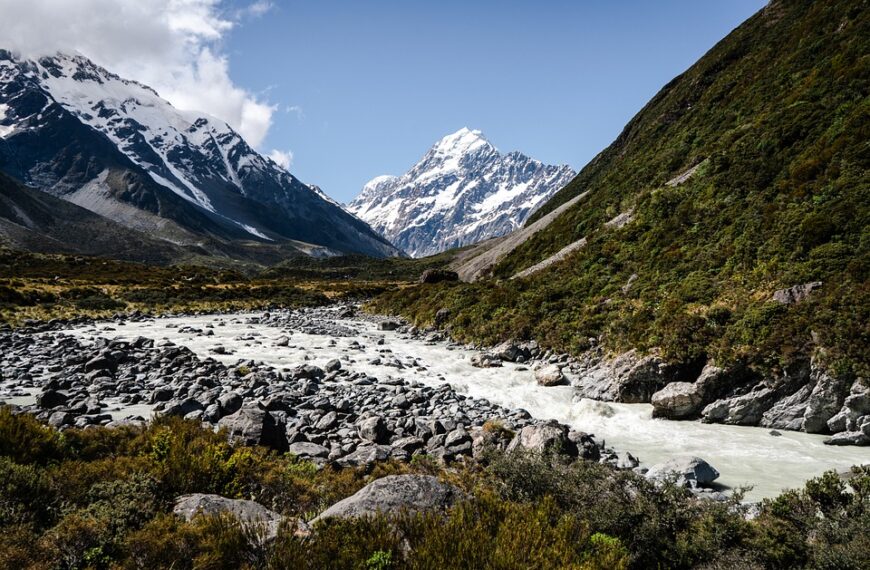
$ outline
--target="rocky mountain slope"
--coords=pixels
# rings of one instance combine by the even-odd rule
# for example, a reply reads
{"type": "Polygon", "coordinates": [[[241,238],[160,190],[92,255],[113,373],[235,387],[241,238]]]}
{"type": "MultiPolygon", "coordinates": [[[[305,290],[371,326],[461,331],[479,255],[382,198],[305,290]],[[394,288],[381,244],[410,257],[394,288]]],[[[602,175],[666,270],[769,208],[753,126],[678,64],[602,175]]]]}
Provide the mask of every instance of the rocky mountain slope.
{"type": "Polygon", "coordinates": [[[439,321],[458,338],[493,344],[509,338],[534,338],[550,349],[575,354],[581,361],[572,380],[580,396],[622,401],[653,402],[661,416],[846,434],[839,441],[868,442],[870,355],[870,247],[866,226],[870,215],[870,156],[867,152],[870,31],[867,4],[861,0],[775,0],[723,39],[687,71],[667,84],[628,124],[618,138],[583,169],[575,179],[530,217],[520,239],[506,238],[462,253],[455,268],[474,283],[425,286],[380,299],[379,308],[403,313],[421,324],[439,321]]]}
{"type": "Polygon", "coordinates": [[[576,175],[569,167],[545,165],[518,152],[502,154],[478,132],[464,128],[441,139],[406,173],[400,176],[380,176],[367,183],[360,194],[348,206],[349,210],[368,223],[393,243],[414,257],[421,257],[503,235],[521,226],[528,216],[576,175]]]}
{"type": "Polygon", "coordinates": [[[81,207],[37,190],[25,186],[0,173],[0,244],[18,250],[42,253],[60,253],[94,255],[103,255],[117,259],[149,263],[164,264],[194,256],[194,252],[163,240],[153,239],[140,232],[130,229],[81,207]]]}
{"type": "Polygon", "coordinates": [[[277,256],[272,246],[292,243],[297,252],[324,255],[341,251],[380,256],[398,255],[398,251],[364,224],[251,148],[236,132],[221,120],[175,109],[149,87],[118,77],[81,56],[59,55],[32,61],[19,59],[9,52],[0,50],[0,169],[24,183],[84,207],[125,226],[174,243],[207,247],[222,255],[248,241],[253,255],[277,256]],[[212,247],[216,241],[227,247],[212,247]]]}

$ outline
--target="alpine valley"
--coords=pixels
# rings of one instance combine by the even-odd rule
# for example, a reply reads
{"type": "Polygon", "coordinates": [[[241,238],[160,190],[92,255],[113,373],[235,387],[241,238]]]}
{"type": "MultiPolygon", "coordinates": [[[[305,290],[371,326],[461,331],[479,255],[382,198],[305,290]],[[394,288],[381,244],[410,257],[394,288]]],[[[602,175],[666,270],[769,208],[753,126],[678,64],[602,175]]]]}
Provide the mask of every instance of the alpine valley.
{"type": "MultiPolygon", "coordinates": [[[[223,36],[216,22],[257,40],[232,53],[248,81],[286,77],[310,92],[294,125],[324,147],[322,176],[353,177],[348,199],[369,176],[390,169],[370,164],[404,145],[389,125],[425,129],[433,139],[449,131],[454,111],[515,119],[514,131],[556,120],[547,142],[560,148],[571,108],[598,114],[593,102],[622,96],[593,74],[607,74],[652,99],[618,111],[630,121],[578,172],[496,149],[479,131],[463,128],[441,139],[404,175],[374,177],[346,207],[259,153],[223,120],[176,109],[147,86],[117,76],[83,56],[64,53],[28,58],[0,50],[0,568],[63,570],[475,569],[608,570],[869,570],[870,550],[870,0],[749,0],[738,2],[519,2],[482,10],[483,2],[422,3],[398,2],[292,3],[206,0],[76,1],[68,29],[49,36],[40,24],[69,1],[0,2],[0,42],[20,27],[51,44],[95,23],[117,33],[109,6],[161,6],[156,23],[223,36]],[[686,46],[706,53],[672,80],[673,57],[686,46]],[[582,25],[604,13],[601,31],[582,25]],[[320,113],[334,108],[330,132],[320,113]]],[[[592,137],[585,115],[569,131],[592,137]]]]}

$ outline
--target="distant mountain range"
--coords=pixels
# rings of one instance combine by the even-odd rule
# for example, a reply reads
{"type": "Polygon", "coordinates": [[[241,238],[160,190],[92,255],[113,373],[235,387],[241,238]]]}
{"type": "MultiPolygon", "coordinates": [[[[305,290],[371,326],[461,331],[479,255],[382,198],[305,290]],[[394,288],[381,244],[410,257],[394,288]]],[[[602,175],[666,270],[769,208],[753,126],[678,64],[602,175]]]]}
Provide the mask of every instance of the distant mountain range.
{"type": "MultiPolygon", "coordinates": [[[[118,77],[82,56],[61,54],[33,61],[16,58],[10,51],[0,50],[0,171],[29,186],[82,207],[128,229],[176,246],[209,254],[268,263],[294,254],[325,255],[354,252],[377,257],[400,255],[399,250],[314,187],[302,183],[285,170],[250,147],[229,125],[215,118],[176,109],[147,86],[118,77]]],[[[79,249],[78,244],[68,243],[69,249],[79,249]]],[[[5,196],[10,209],[12,194],[5,196]]]]}
{"type": "Polygon", "coordinates": [[[408,172],[400,176],[380,176],[367,183],[359,195],[348,205],[348,209],[370,225],[398,247],[414,257],[421,257],[505,234],[521,226],[532,213],[572,179],[576,173],[568,166],[549,166],[518,152],[502,154],[479,132],[464,128],[439,140],[408,172]]]}

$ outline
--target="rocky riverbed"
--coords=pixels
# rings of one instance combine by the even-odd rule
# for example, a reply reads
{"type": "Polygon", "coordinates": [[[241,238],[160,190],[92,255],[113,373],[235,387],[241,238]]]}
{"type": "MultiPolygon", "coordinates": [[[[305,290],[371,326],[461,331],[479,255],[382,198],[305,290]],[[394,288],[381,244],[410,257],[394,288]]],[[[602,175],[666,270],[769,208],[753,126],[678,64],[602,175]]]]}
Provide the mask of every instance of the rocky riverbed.
{"type": "MultiPolygon", "coordinates": [[[[638,456],[648,467],[678,457],[701,456],[719,469],[723,486],[753,485],[749,500],[772,495],[831,468],[844,469],[853,464],[870,462],[870,449],[826,447],[822,436],[791,432],[773,438],[767,429],[654,420],[649,404],[602,403],[587,399],[575,400],[576,390],[558,376],[560,357],[532,349],[495,366],[481,368],[482,352],[450,342],[439,333],[414,331],[393,320],[361,315],[352,307],[251,314],[179,316],[158,319],[136,316],[96,323],[84,321],[0,332],[1,400],[26,407],[56,427],[95,425],[144,420],[154,413],[184,416],[228,429],[233,437],[251,443],[261,443],[322,462],[356,466],[389,457],[405,460],[422,453],[448,463],[477,453],[487,445],[541,448],[556,444],[571,455],[604,461],[622,468],[635,468],[638,456]]],[[[706,471],[689,462],[693,474],[706,471]]]]}

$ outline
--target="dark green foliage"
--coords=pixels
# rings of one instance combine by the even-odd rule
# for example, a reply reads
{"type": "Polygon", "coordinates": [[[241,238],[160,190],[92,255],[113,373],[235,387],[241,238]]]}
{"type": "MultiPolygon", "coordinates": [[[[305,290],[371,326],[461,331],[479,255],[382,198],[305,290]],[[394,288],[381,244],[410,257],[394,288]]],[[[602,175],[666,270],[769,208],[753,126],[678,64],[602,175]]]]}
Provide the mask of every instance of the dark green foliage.
{"type": "Polygon", "coordinates": [[[627,125],[621,135],[529,221],[586,191],[586,197],[508,256],[494,270],[495,278],[507,278],[584,236],[589,243],[567,259],[526,279],[467,285],[435,285],[383,295],[374,305],[377,310],[403,313],[422,325],[432,323],[436,310],[449,307],[453,332],[462,339],[495,342],[511,337],[532,337],[557,350],[579,352],[594,335],[611,350],[662,348],[666,357],[679,362],[706,355],[723,361],[748,356],[764,366],[778,366],[806,356],[816,345],[827,349],[832,359],[847,361],[861,376],[870,373],[870,292],[867,285],[870,266],[870,155],[866,142],[870,136],[870,16],[863,0],[780,0],[770,4],[728,36],[686,72],[672,81],[627,125]],[[811,281],[825,282],[807,301],[788,309],[768,302],[775,290],[811,281]],[[619,213],[632,210],[634,220],[619,230],[603,225],[619,213]],[[696,165],[695,174],[676,187],[665,183],[696,165]]]}
{"type": "Polygon", "coordinates": [[[602,570],[625,568],[866,568],[870,560],[867,528],[870,523],[870,468],[856,468],[848,481],[831,472],[807,483],[806,488],[766,501],[757,520],[745,521],[737,499],[723,503],[699,500],[675,485],[656,486],[631,472],[617,472],[601,464],[526,453],[490,455],[485,462],[449,471],[428,462],[378,464],[372,472],[324,468],[261,448],[232,446],[223,435],[177,418],[157,420],[144,430],[102,428],[68,431],[48,444],[31,417],[0,410],[0,449],[14,451],[0,458],[0,568],[348,568],[353,569],[576,568],[602,570]],[[309,519],[377,477],[410,471],[438,473],[474,496],[445,513],[383,515],[353,520],[328,520],[318,524],[310,536],[296,535],[295,518],[309,519]],[[217,493],[230,497],[251,498],[288,516],[275,541],[265,542],[260,529],[243,526],[230,517],[199,517],[187,523],[170,514],[173,499],[187,492],[217,493]],[[23,435],[40,441],[23,447],[9,440],[23,435]]]}

